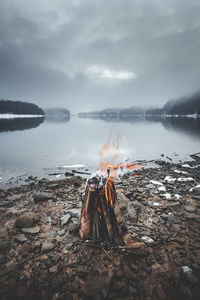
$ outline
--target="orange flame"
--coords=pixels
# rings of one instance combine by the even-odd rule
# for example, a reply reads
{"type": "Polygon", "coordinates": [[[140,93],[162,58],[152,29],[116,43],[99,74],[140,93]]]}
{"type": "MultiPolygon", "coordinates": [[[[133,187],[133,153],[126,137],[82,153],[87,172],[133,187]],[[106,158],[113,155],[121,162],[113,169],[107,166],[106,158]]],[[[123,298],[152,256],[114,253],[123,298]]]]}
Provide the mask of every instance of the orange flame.
{"type": "Polygon", "coordinates": [[[119,155],[120,136],[118,136],[116,142],[113,142],[111,147],[112,132],[111,128],[108,139],[99,152],[100,160],[100,162],[97,168],[99,168],[101,174],[103,173],[105,174],[109,169],[108,178],[105,184],[105,189],[106,203],[108,207],[109,203],[112,208],[113,206],[113,201],[112,192],[113,194],[112,182],[114,178],[117,174],[118,170],[121,169],[131,170],[139,168],[140,166],[139,164],[131,163],[132,164],[124,163],[120,163],[114,164],[114,162],[117,158],[119,155]],[[108,160],[104,162],[103,163],[103,159],[107,157],[107,156],[114,151],[114,155],[108,160]]]}

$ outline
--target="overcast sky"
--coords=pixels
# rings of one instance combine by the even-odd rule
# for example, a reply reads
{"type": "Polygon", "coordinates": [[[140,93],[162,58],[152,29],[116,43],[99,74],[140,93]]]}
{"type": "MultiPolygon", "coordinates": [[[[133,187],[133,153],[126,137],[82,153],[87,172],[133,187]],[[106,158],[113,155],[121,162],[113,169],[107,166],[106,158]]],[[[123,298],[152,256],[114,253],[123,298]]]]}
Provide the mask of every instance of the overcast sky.
{"type": "Polygon", "coordinates": [[[85,111],[113,107],[147,106],[152,105],[161,107],[167,100],[181,97],[199,90],[200,76],[200,0],[84,0],[0,0],[0,98],[15,99],[36,103],[42,107],[64,106],[74,112],[85,111]]]}

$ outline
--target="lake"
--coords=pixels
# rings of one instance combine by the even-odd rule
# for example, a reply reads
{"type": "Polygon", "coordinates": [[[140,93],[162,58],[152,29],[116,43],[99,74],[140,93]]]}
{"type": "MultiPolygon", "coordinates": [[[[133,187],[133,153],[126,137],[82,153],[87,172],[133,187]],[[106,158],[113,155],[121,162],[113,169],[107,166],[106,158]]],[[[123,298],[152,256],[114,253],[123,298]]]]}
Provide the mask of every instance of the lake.
{"type": "Polygon", "coordinates": [[[129,118],[125,120],[118,120],[114,118],[100,118],[93,119],[79,118],[75,116],[71,116],[71,118],[62,122],[54,122],[46,121],[40,118],[31,118],[30,122],[24,119],[18,120],[0,120],[0,176],[3,183],[12,178],[26,178],[30,174],[35,176],[46,177],[53,179],[60,176],[62,177],[67,168],[62,169],[57,167],[70,166],[80,164],[86,166],[79,170],[88,171],[95,171],[100,161],[99,153],[112,130],[110,149],[103,159],[108,160],[116,156],[115,162],[142,160],[146,160],[159,159],[161,154],[164,154],[164,158],[170,162],[169,158],[176,161],[188,159],[188,155],[200,151],[200,121],[187,118],[173,118],[162,120],[154,118],[150,120],[146,120],[129,118]],[[117,147],[117,138],[119,143],[119,147],[117,147]],[[52,173],[56,175],[48,175],[52,173]]]}

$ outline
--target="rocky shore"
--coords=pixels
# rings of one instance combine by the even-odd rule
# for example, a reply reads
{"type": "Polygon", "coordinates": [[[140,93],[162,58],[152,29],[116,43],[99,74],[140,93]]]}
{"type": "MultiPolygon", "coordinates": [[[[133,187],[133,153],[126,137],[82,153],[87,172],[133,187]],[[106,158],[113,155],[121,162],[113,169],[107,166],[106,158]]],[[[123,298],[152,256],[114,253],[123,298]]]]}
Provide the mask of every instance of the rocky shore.
{"type": "Polygon", "coordinates": [[[174,164],[165,162],[161,160],[157,161],[159,168],[147,169],[140,168],[137,173],[128,173],[120,177],[115,177],[115,185],[121,210],[122,210],[133,244],[129,249],[124,246],[108,245],[104,242],[92,240],[81,241],[79,237],[79,219],[82,200],[84,195],[86,180],[78,176],[68,177],[63,180],[51,181],[44,179],[38,181],[33,180],[27,185],[0,191],[0,299],[52,299],[80,299],[85,300],[118,299],[135,300],[152,299],[199,299],[200,295],[200,214],[200,154],[192,155],[192,161],[183,163],[174,164]]]}

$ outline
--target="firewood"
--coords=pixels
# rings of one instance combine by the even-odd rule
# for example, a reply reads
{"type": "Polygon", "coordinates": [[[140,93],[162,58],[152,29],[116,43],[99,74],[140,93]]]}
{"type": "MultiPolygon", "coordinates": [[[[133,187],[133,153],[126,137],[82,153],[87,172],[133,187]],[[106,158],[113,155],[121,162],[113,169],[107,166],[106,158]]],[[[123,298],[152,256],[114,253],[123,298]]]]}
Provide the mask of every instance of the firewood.
{"type": "Polygon", "coordinates": [[[87,184],[86,189],[84,200],[82,206],[80,221],[80,236],[82,240],[90,239],[91,238],[99,240],[103,240],[108,242],[112,242],[118,244],[124,243],[126,246],[131,247],[131,242],[127,229],[119,207],[117,199],[117,195],[112,177],[103,177],[101,178],[96,176],[90,179],[87,184]]]}

